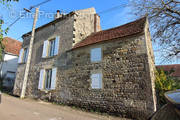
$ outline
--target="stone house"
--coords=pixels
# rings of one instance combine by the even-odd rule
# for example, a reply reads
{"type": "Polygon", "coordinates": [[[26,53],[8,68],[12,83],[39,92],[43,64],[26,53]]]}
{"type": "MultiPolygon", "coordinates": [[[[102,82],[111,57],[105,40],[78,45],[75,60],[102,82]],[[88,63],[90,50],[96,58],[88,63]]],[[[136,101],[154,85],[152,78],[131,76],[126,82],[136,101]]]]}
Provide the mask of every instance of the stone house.
{"type": "Polygon", "coordinates": [[[18,60],[19,52],[21,48],[22,43],[20,41],[13,39],[9,37],[4,37],[3,40],[4,49],[3,58],[1,62],[0,63],[0,75],[3,79],[3,87],[10,89],[12,89],[14,85],[15,78],[18,65],[18,60]]]}
{"type": "MultiPolygon", "coordinates": [[[[154,75],[154,58],[151,41],[148,22],[147,18],[145,17],[130,23],[114,28],[106,30],[101,30],[100,23],[100,18],[96,13],[94,8],[87,9],[72,12],[66,15],[59,15],[60,17],[51,22],[36,29],[35,39],[33,47],[30,70],[27,85],[26,96],[29,97],[52,101],[54,102],[81,107],[88,109],[92,109],[113,114],[119,115],[123,117],[139,119],[147,119],[156,109],[156,101],[154,85],[155,76],[154,75]]],[[[20,61],[19,65],[14,90],[14,95],[20,95],[23,82],[23,78],[25,67],[25,62],[20,61]]],[[[23,49],[28,49],[31,31],[23,36],[23,49]]]]}

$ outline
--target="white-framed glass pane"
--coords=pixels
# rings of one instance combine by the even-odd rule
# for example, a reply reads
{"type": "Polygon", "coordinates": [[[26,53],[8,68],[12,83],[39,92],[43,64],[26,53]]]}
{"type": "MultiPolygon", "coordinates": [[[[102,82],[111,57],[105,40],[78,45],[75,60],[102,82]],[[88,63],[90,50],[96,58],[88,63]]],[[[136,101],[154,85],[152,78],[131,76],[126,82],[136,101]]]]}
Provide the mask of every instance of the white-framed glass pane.
{"type": "Polygon", "coordinates": [[[91,62],[98,62],[102,60],[102,53],[101,48],[94,48],[92,49],[91,50],[91,62]]]}
{"type": "Polygon", "coordinates": [[[57,36],[55,42],[55,51],[54,55],[58,55],[59,47],[60,36],[57,36]]]}
{"type": "Polygon", "coordinates": [[[54,56],[55,54],[55,39],[51,40],[49,42],[49,52],[48,56],[54,56]]]}
{"type": "Polygon", "coordinates": [[[28,54],[28,48],[24,48],[23,60],[24,64],[27,60],[28,54]]]}
{"type": "Polygon", "coordinates": [[[52,69],[47,69],[46,72],[45,84],[45,88],[49,90],[51,87],[51,83],[52,73],[52,69]]]}

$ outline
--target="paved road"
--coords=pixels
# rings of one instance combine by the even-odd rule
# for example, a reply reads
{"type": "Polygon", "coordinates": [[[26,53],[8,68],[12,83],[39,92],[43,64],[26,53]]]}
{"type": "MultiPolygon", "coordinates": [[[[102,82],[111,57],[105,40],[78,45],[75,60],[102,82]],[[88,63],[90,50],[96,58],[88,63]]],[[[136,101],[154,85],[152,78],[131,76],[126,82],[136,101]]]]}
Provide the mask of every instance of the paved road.
{"type": "Polygon", "coordinates": [[[0,120],[124,120],[126,119],[114,118],[116,117],[103,116],[93,113],[84,112],[79,110],[73,109],[69,107],[59,106],[61,105],[55,105],[48,103],[43,102],[41,101],[37,101],[29,99],[21,100],[18,98],[2,94],[2,102],[0,105],[0,120]]]}

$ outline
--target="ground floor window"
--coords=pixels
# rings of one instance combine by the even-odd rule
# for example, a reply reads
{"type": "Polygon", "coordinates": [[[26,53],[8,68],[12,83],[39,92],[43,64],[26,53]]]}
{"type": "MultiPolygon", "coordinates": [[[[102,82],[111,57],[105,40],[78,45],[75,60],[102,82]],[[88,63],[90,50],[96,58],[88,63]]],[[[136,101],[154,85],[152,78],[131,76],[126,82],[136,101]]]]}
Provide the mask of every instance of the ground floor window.
{"type": "Polygon", "coordinates": [[[91,88],[94,89],[102,89],[102,72],[92,72],[91,77],[91,88]]]}
{"type": "Polygon", "coordinates": [[[39,80],[39,84],[38,89],[51,90],[55,89],[56,85],[56,76],[57,68],[51,68],[49,69],[41,69],[40,74],[39,80]]]}

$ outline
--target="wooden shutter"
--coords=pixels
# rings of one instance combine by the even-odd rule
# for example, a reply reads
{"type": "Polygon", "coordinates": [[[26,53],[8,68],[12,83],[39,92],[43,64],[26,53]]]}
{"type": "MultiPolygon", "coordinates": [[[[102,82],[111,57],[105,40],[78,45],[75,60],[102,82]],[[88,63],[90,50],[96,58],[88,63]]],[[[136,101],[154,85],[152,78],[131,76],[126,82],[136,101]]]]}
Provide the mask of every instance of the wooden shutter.
{"type": "Polygon", "coordinates": [[[51,89],[54,90],[56,86],[56,80],[57,68],[53,68],[52,71],[51,86],[51,89]]]}
{"type": "Polygon", "coordinates": [[[21,49],[19,54],[18,63],[22,63],[22,60],[24,49],[21,49]]]}
{"type": "Polygon", "coordinates": [[[39,82],[38,89],[40,89],[40,90],[44,88],[44,81],[45,69],[41,69],[40,72],[39,82]]]}
{"type": "Polygon", "coordinates": [[[48,50],[48,46],[49,42],[47,39],[45,42],[44,40],[43,51],[42,56],[43,58],[47,57],[48,50]]]}
{"type": "Polygon", "coordinates": [[[95,48],[91,49],[91,62],[97,62],[101,61],[102,57],[101,50],[101,48],[95,48]]]}
{"type": "Polygon", "coordinates": [[[54,55],[57,55],[59,50],[59,46],[60,36],[57,36],[55,42],[55,48],[54,55]]]}
{"type": "Polygon", "coordinates": [[[96,74],[92,74],[91,77],[91,87],[94,89],[98,89],[102,88],[102,74],[100,73],[96,74]]]}

